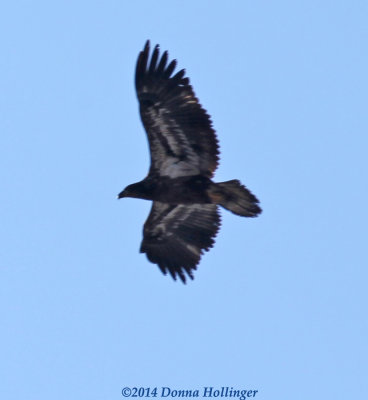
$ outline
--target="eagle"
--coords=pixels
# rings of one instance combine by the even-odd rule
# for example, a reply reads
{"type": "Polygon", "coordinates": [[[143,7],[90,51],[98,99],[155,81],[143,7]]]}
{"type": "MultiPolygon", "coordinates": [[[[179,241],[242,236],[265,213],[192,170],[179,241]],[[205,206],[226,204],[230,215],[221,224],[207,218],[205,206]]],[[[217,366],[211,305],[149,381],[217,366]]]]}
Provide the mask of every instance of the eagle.
{"type": "Polygon", "coordinates": [[[184,69],[174,73],[177,63],[174,59],[170,63],[167,50],[160,57],[160,48],[157,44],[150,55],[150,42],[147,41],[137,60],[135,75],[135,85],[139,104],[140,116],[148,138],[151,163],[147,177],[140,182],[128,185],[118,196],[119,200],[126,197],[143,199],[152,201],[151,211],[144,225],[140,252],[145,253],[149,261],[158,265],[163,274],[169,273],[175,281],[179,277],[184,284],[188,277],[194,279],[193,273],[199,263],[202,254],[212,248],[220,226],[219,205],[237,215],[245,217],[255,217],[261,213],[258,199],[238,180],[215,183],[212,178],[219,162],[219,145],[210,117],[197,98],[184,69]]]}

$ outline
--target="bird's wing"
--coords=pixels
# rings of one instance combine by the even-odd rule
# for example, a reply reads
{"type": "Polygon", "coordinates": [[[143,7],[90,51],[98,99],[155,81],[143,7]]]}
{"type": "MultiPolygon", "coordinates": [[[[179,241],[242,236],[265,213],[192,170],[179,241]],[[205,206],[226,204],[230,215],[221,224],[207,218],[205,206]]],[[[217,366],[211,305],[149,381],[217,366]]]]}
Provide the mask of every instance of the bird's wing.
{"type": "Polygon", "coordinates": [[[211,204],[176,205],[158,202],[153,202],[150,214],[144,226],[143,237],[140,252],[145,253],[150,261],[158,265],[165,275],[168,271],[176,281],[177,274],[185,284],[186,278],[184,270],[192,280],[193,276],[192,270],[195,270],[198,263],[203,252],[208,250],[213,246],[215,237],[220,227],[220,216],[216,205],[211,204]]]}
{"type": "Polygon", "coordinates": [[[150,58],[149,55],[149,40],[142,51],[139,55],[137,62],[135,81],[137,94],[140,106],[140,115],[147,134],[150,148],[151,160],[150,174],[174,177],[194,175],[198,174],[211,177],[218,164],[219,146],[210,118],[197,99],[188,78],[184,77],[186,71],[182,70],[173,75],[176,64],[176,60],[171,61],[168,65],[168,54],[166,50],[160,58],[159,45],[155,46],[150,58]]]}

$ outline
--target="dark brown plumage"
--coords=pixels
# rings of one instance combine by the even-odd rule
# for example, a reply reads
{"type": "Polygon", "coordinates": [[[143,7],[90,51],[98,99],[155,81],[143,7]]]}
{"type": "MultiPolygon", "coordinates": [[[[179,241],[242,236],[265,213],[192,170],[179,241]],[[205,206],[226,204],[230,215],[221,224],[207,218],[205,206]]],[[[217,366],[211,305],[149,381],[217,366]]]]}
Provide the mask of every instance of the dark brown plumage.
{"type": "Polygon", "coordinates": [[[139,198],[153,201],[150,215],[145,223],[140,251],[146,254],[150,261],[157,264],[165,275],[168,271],[175,280],[178,275],[185,284],[187,274],[191,279],[203,253],[212,247],[220,225],[219,205],[240,216],[255,217],[261,212],[257,198],[237,180],[215,183],[211,179],[219,161],[219,145],[209,115],[201,106],[183,69],[173,75],[176,65],[175,60],[168,63],[168,54],[166,50],[160,58],[158,44],[149,58],[150,44],[148,40],[143,50],[139,55],[136,68],[135,82],[140,108],[140,115],[147,134],[150,148],[151,164],[147,177],[142,181],[128,186],[119,194],[117,198],[130,197],[139,198]]]}

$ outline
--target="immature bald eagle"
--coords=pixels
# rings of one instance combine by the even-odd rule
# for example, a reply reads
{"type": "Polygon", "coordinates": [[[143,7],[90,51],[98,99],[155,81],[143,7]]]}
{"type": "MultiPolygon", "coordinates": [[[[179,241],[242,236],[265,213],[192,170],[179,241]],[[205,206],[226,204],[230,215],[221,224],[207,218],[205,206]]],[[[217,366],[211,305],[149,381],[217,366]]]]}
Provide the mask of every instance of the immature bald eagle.
{"type": "Polygon", "coordinates": [[[160,58],[159,45],[156,45],[149,61],[150,44],[148,40],[143,50],[139,55],[136,67],[135,82],[140,108],[140,115],[148,137],[151,159],[151,165],[148,175],[144,180],[128,186],[119,194],[118,198],[129,197],[152,200],[153,204],[148,218],[144,225],[143,236],[140,252],[145,253],[150,261],[157,264],[165,275],[168,271],[176,281],[177,274],[185,284],[187,274],[191,279],[202,254],[213,246],[215,237],[220,227],[219,205],[240,216],[254,217],[261,213],[258,199],[236,179],[215,184],[211,179],[218,165],[219,145],[209,115],[201,106],[183,69],[173,75],[176,64],[176,59],[169,63],[167,50],[160,58]]]}

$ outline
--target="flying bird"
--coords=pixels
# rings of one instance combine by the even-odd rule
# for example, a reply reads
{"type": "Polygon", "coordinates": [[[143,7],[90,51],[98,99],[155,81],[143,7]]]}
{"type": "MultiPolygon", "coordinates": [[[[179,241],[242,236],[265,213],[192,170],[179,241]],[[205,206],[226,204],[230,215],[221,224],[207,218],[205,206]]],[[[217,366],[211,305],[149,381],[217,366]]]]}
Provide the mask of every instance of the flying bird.
{"type": "Polygon", "coordinates": [[[174,74],[176,60],[169,62],[167,50],[161,55],[157,44],[150,55],[150,42],[147,41],[137,60],[135,76],[135,84],[139,105],[141,119],[147,134],[150,151],[151,164],[147,177],[140,182],[129,185],[119,194],[118,198],[131,197],[153,201],[150,213],[144,225],[142,242],[140,252],[145,253],[151,262],[157,264],[164,275],[168,272],[176,281],[177,275],[185,284],[187,276],[193,279],[193,272],[197,267],[202,254],[214,246],[214,239],[220,227],[219,205],[239,216],[255,217],[262,212],[258,199],[244,186],[237,180],[216,183],[211,180],[219,162],[219,145],[210,117],[200,103],[194,92],[184,69],[174,74]]]}

